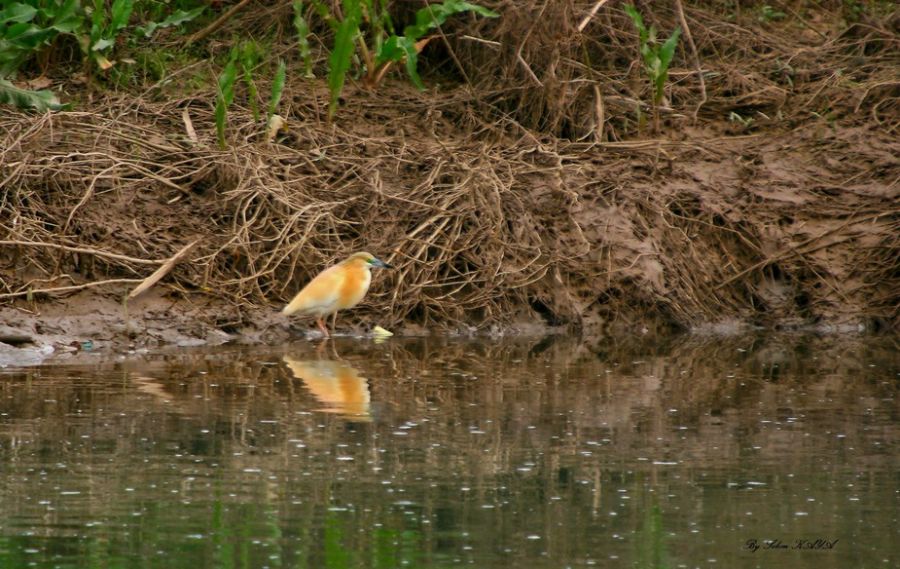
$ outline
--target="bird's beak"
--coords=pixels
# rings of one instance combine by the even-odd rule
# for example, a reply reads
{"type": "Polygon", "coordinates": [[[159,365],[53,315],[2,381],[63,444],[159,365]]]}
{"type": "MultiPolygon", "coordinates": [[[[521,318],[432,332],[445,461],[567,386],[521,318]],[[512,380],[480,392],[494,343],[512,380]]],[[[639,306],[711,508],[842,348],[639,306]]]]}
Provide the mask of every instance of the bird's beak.
{"type": "Polygon", "coordinates": [[[375,258],[377,259],[374,259],[372,263],[371,263],[373,267],[382,268],[386,268],[390,269],[394,267],[393,266],[384,262],[379,259],[375,258]]]}

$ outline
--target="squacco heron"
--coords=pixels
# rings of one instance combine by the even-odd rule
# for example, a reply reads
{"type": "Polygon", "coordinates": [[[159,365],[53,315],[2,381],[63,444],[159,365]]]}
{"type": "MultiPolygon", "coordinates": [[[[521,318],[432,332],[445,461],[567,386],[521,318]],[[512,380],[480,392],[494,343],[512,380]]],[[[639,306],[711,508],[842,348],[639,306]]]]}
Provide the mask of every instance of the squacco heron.
{"type": "Polygon", "coordinates": [[[318,327],[327,339],[330,335],[324,323],[324,318],[337,312],[357,305],[364,297],[370,286],[372,268],[393,268],[367,252],[357,252],[337,264],[326,269],[311,280],[283,309],[282,313],[289,316],[295,314],[315,316],[318,327]]]}

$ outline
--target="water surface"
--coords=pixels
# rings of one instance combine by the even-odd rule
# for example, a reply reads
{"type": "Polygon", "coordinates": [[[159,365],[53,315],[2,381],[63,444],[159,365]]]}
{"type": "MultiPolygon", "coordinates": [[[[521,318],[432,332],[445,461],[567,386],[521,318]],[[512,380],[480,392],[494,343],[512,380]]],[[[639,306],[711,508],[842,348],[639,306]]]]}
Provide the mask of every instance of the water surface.
{"type": "Polygon", "coordinates": [[[891,568],[900,566],[896,534],[900,509],[900,431],[898,338],[774,337],[585,342],[567,338],[490,341],[340,339],[321,347],[306,342],[277,348],[237,347],[208,350],[175,350],[117,358],[100,354],[33,368],[0,370],[0,568],[165,568],[524,567],[693,567],[891,568]]]}

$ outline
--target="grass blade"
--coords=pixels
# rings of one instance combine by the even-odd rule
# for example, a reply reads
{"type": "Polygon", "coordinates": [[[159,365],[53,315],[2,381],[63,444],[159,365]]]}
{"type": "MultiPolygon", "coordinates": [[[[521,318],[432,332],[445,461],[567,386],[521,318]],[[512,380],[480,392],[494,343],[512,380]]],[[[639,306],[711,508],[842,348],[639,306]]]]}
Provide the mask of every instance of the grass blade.
{"type": "Polygon", "coordinates": [[[233,101],[234,97],[234,87],[237,77],[237,66],[236,62],[238,54],[236,47],[232,51],[229,61],[218,78],[218,85],[217,98],[215,110],[215,119],[219,148],[226,149],[225,130],[227,114],[227,109],[233,101]]]}
{"type": "Polygon", "coordinates": [[[355,47],[356,38],[359,33],[359,26],[362,16],[360,4],[352,0],[344,1],[344,20],[340,24],[336,32],[334,48],[329,58],[329,65],[328,84],[330,93],[329,118],[333,117],[336,110],[338,99],[342,91],[346,76],[350,66],[355,47]]]}
{"type": "Polygon", "coordinates": [[[255,121],[259,121],[260,115],[258,101],[258,90],[253,79],[253,71],[258,60],[258,53],[255,43],[248,41],[243,44],[241,51],[240,61],[243,78],[248,90],[248,98],[252,113],[255,121]]]}
{"type": "Polygon", "coordinates": [[[311,51],[308,37],[310,32],[308,23],[303,14],[304,8],[302,1],[298,0],[293,3],[294,16],[293,23],[297,34],[299,47],[301,56],[304,62],[304,77],[309,78],[314,78],[312,71],[312,62],[311,51]]]}
{"type": "Polygon", "coordinates": [[[281,100],[286,80],[286,65],[284,60],[279,60],[279,62],[273,82],[271,96],[269,102],[267,119],[270,119],[275,112],[281,100]]]}

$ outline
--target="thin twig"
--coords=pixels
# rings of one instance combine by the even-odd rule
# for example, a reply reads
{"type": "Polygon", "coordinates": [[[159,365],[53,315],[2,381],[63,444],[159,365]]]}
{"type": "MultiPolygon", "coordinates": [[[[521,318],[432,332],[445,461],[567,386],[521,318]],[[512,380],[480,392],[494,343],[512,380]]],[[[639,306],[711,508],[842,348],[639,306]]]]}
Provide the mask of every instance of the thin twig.
{"type": "Polygon", "coordinates": [[[584,17],[580,23],[577,28],[578,32],[581,33],[586,28],[590,21],[596,14],[599,10],[608,0],[598,0],[593,7],[589,13],[584,17]]]}
{"type": "Polygon", "coordinates": [[[195,43],[205,38],[216,31],[221,27],[240,10],[250,2],[250,0],[241,0],[241,1],[223,14],[217,19],[206,27],[188,38],[187,44],[195,43]]]}
{"type": "Polygon", "coordinates": [[[128,299],[135,298],[153,286],[173,269],[177,263],[181,261],[200,241],[199,239],[190,243],[177,252],[153,273],[149,276],[128,295],[128,299]]]}
{"type": "Polygon", "coordinates": [[[119,279],[111,279],[75,285],[42,289],[34,289],[12,293],[8,293],[0,294],[0,299],[14,298],[38,294],[52,294],[70,292],[96,287],[114,284],[130,284],[142,281],[139,279],[131,279],[121,278],[119,279]]]}
{"type": "Polygon", "coordinates": [[[69,246],[53,243],[30,241],[9,240],[2,240],[0,245],[49,248],[63,250],[68,252],[88,254],[113,260],[123,261],[131,263],[149,265],[160,265],[166,261],[160,260],[152,260],[142,259],[85,247],[77,247],[69,246]]]}
{"type": "Polygon", "coordinates": [[[696,106],[693,112],[693,122],[696,123],[699,110],[707,101],[707,94],[705,80],[702,68],[700,62],[698,52],[685,16],[682,0],[676,0],[676,8],[680,22],[684,30],[685,36],[691,49],[692,56],[697,75],[700,82],[701,92],[701,97],[696,106]]]}

